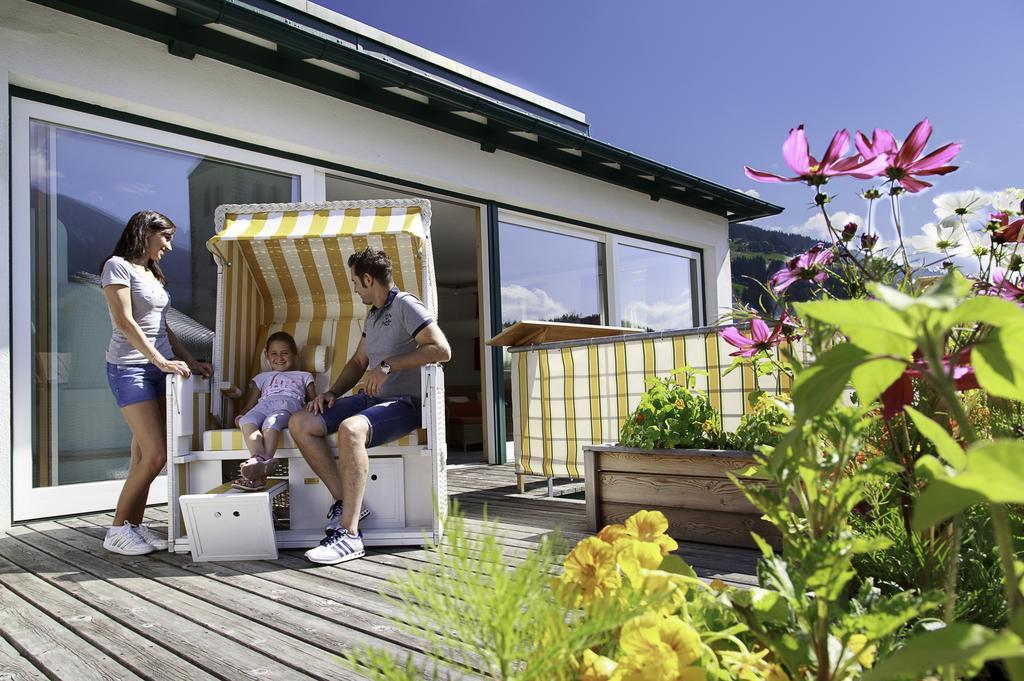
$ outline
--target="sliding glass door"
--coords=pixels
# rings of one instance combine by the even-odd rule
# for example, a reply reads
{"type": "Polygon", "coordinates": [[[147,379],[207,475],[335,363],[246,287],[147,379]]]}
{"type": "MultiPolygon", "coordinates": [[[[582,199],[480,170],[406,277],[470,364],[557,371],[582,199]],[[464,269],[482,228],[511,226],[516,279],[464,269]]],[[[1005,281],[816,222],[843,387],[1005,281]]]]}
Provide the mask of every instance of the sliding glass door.
{"type": "MultiPolygon", "coordinates": [[[[213,213],[218,204],[300,200],[300,174],[273,158],[234,153],[231,149],[48,106],[15,100],[12,124],[12,162],[15,181],[13,235],[13,333],[15,360],[14,520],[112,508],[128,468],[131,436],[107,387],[104,355],[112,328],[98,274],[129,217],[140,208],[164,212],[177,226],[172,251],[162,260],[172,307],[167,321],[196,357],[209,359],[215,322],[216,268],[204,244],[213,233],[213,213]]],[[[150,491],[152,504],[166,500],[166,485],[160,477],[150,491]]]]}

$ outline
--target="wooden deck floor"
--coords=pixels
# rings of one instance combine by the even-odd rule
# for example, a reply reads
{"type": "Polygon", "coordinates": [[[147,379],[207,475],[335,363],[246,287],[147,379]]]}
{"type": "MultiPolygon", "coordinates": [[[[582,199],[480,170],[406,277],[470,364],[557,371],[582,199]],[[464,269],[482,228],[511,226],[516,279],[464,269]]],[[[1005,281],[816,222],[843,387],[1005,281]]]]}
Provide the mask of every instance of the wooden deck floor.
{"type": "MultiPolygon", "coordinates": [[[[336,661],[334,655],[368,642],[421,660],[421,642],[396,628],[388,617],[399,613],[383,596],[391,591],[387,579],[427,566],[425,551],[415,548],[369,549],[366,558],[334,567],[309,564],[298,551],[283,551],[278,561],[192,563],[188,554],[155,553],[138,558],[109,554],[100,546],[111,515],[100,514],[20,525],[0,537],[0,681],[31,679],[66,679],[72,681],[139,679],[200,681],[210,679],[362,679],[336,661]]],[[[543,481],[530,484],[525,495],[517,495],[511,466],[458,466],[449,469],[449,492],[459,503],[472,533],[481,530],[485,504],[490,519],[498,521],[506,553],[513,562],[555,528],[571,543],[587,535],[582,500],[545,498],[543,481]]],[[[754,583],[755,552],[688,543],[678,551],[702,576],[739,584],[754,583]]],[[[166,509],[156,506],[146,514],[159,531],[166,525],[166,509]]]]}

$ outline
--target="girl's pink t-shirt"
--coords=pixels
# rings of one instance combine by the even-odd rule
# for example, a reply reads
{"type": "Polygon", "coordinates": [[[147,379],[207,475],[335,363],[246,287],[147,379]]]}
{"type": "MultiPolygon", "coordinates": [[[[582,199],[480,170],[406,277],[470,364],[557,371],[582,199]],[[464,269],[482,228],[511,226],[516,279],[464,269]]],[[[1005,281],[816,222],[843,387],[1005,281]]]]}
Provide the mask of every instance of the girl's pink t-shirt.
{"type": "Polygon", "coordinates": [[[256,375],[252,380],[261,393],[260,401],[272,399],[284,399],[290,402],[298,402],[299,406],[305,403],[305,387],[313,382],[313,376],[307,371],[266,371],[256,375]]]}

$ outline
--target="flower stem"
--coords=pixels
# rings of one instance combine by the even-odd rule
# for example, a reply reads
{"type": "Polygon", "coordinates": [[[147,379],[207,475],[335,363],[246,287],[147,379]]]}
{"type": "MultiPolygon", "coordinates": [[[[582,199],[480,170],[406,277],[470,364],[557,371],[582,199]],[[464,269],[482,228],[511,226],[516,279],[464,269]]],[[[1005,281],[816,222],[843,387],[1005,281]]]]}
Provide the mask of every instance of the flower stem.
{"type": "Polygon", "coordinates": [[[890,198],[893,220],[895,228],[900,245],[900,250],[903,258],[905,270],[904,271],[904,281],[908,281],[910,277],[911,269],[906,249],[903,238],[898,199],[898,194],[890,193],[890,198]]]}
{"type": "Polygon", "coordinates": [[[1023,605],[1021,593],[1017,586],[1016,572],[1014,567],[1015,561],[1014,543],[1010,528],[1008,514],[1005,505],[990,503],[989,508],[993,523],[993,528],[999,549],[1001,565],[1004,573],[1004,593],[1007,601],[1008,619],[1012,619],[1020,612],[1023,605]]]}

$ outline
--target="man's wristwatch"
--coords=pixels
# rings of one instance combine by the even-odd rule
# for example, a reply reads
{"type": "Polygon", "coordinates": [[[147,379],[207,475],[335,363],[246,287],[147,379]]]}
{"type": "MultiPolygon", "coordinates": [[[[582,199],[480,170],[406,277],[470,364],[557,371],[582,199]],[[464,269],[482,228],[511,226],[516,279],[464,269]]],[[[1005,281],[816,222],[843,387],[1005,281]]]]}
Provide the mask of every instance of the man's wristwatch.
{"type": "Polygon", "coordinates": [[[385,360],[380,361],[380,369],[385,375],[389,375],[391,372],[391,367],[385,360]]]}

